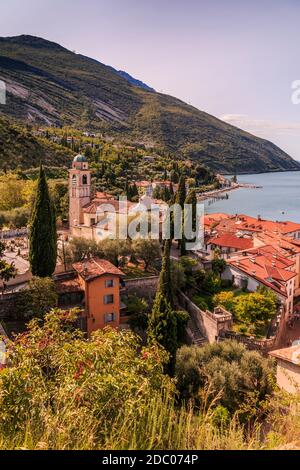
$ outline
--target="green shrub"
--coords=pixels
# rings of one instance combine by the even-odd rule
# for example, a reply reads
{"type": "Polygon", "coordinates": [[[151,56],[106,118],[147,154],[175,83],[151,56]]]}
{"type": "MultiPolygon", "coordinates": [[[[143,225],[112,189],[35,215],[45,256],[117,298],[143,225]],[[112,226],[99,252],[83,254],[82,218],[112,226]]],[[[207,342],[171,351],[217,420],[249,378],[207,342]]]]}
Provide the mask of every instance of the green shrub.
{"type": "Polygon", "coordinates": [[[220,343],[208,344],[201,348],[193,346],[183,346],[177,353],[175,374],[177,379],[177,385],[182,398],[186,400],[193,399],[197,404],[201,404],[203,390],[208,390],[211,395],[211,400],[214,404],[223,406],[232,414],[244,407],[246,417],[255,412],[261,406],[268,395],[272,393],[274,385],[274,366],[272,360],[263,358],[258,352],[247,351],[243,345],[232,341],[225,341],[220,343]]]}

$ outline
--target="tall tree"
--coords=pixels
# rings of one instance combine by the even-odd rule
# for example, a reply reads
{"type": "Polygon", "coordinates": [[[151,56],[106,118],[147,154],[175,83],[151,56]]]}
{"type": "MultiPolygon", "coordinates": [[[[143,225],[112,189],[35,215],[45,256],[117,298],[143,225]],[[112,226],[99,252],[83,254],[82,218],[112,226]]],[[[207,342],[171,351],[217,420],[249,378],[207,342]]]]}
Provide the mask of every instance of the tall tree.
{"type": "Polygon", "coordinates": [[[157,290],[157,294],[161,293],[167,300],[172,307],[174,305],[173,290],[172,288],[171,277],[170,254],[171,242],[170,240],[165,240],[163,257],[162,260],[162,268],[160,274],[158,286],[157,290]]]}
{"type": "MultiPolygon", "coordinates": [[[[189,220],[185,211],[183,213],[183,234],[180,246],[181,250],[181,254],[183,257],[186,253],[186,242],[187,240],[185,230],[185,225],[189,223],[191,223],[191,227],[194,233],[196,231],[197,223],[196,216],[197,218],[197,197],[196,193],[194,189],[191,189],[185,199],[185,204],[191,206],[191,220],[189,220]]],[[[190,242],[195,242],[195,236],[193,239],[189,239],[190,242]]]]}
{"type": "Polygon", "coordinates": [[[162,266],[159,280],[158,287],[148,325],[148,337],[149,341],[156,341],[164,347],[169,352],[170,356],[169,362],[166,371],[173,376],[175,364],[176,352],[180,344],[186,324],[188,320],[188,314],[185,312],[179,312],[173,309],[174,301],[171,278],[170,253],[170,240],[166,240],[165,242],[162,266]]]}
{"type": "Polygon", "coordinates": [[[182,174],[179,181],[179,185],[178,190],[176,196],[176,203],[180,204],[180,205],[182,209],[184,208],[184,204],[186,197],[186,180],[184,175],[182,174]]]}
{"type": "Polygon", "coordinates": [[[168,202],[170,200],[171,196],[168,186],[165,185],[163,189],[163,201],[168,202]]]}
{"type": "Polygon", "coordinates": [[[157,291],[152,311],[149,319],[148,328],[148,336],[149,342],[156,341],[167,350],[170,355],[170,359],[166,371],[173,375],[175,364],[175,358],[178,347],[178,334],[176,312],[172,309],[171,305],[161,291],[157,291]]]}
{"type": "MultiPolygon", "coordinates": [[[[176,203],[179,204],[182,210],[182,228],[184,228],[184,205],[186,198],[186,180],[184,175],[182,174],[180,178],[179,183],[178,190],[176,194],[176,203]]],[[[184,230],[182,230],[182,239],[178,241],[178,247],[182,256],[186,253],[185,245],[184,230]]]]}
{"type": "Polygon", "coordinates": [[[190,190],[186,198],[185,203],[186,204],[190,204],[192,209],[192,227],[193,231],[196,231],[196,225],[197,219],[196,221],[197,211],[197,197],[196,192],[193,188],[192,190],[190,190]]]}
{"type": "Polygon", "coordinates": [[[48,187],[43,167],[41,164],[39,174],[36,197],[32,214],[30,226],[30,243],[29,258],[32,274],[39,277],[51,277],[55,269],[57,256],[57,242],[56,223],[55,208],[50,199],[48,187]]]}

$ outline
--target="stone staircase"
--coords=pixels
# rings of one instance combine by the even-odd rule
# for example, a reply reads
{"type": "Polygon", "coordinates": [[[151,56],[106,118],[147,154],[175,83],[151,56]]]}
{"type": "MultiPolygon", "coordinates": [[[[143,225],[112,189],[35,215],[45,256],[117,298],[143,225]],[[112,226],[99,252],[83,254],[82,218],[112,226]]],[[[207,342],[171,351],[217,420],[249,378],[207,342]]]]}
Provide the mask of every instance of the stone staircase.
{"type": "Polygon", "coordinates": [[[192,344],[193,344],[199,347],[203,346],[206,342],[207,344],[207,340],[203,335],[200,330],[192,319],[190,318],[187,327],[188,325],[188,329],[192,338],[192,344]]]}

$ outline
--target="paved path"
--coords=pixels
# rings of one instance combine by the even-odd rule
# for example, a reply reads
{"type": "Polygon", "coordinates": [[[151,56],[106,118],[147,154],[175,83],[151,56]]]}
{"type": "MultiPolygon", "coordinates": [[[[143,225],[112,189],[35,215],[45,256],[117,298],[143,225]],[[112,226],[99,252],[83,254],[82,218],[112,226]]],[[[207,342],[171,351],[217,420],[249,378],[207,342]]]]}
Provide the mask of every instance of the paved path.
{"type": "Polygon", "coordinates": [[[28,271],[29,269],[29,262],[25,259],[20,256],[15,252],[5,251],[3,259],[9,264],[14,263],[15,268],[18,270],[18,274],[22,274],[28,271]]]}

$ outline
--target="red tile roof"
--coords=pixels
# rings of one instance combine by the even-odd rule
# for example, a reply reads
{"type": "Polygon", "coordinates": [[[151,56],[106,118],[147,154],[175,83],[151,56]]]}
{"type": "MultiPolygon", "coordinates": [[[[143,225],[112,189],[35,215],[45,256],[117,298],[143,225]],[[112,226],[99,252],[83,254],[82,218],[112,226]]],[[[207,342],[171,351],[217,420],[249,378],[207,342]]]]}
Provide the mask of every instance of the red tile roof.
{"type": "Polygon", "coordinates": [[[102,192],[96,192],[96,199],[103,199],[110,200],[115,199],[114,196],[109,194],[110,193],[102,192]]]}
{"type": "Polygon", "coordinates": [[[299,241],[295,240],[292,238],[281,235],[269,233],[260,233],[255,236],[258,241],[260,241],[266,245],[270,245],[270,244],[284,256],[293,256],[296,254],[300,253],[299,241]]]}
{"type": "Polygon", "coordinates": [[[272,221],[259,218],[260,219],[256,218],[242,214],[233,215],[218,213],[213,214],[205,215],[205,225],[209,226],[216,222],[219,222],[218,229],[225,229],[225,227],[227,231],[237,231],[235,230],[250,232],[262,232],[266,231],[272,233],[276,233],[284,235],[292,233],[300,230],[300,224],[294,222],[286,221],[272,221]]]}
{"type": "Polygon", "coordinates": [[[135,204],[129,201],[121,201],[113,199],[102,199],[94,198],[90,203],[84,206],[83,207],[83,212],[86,213],[92,214],[96,214],[98,209],[102,206],[104,211],[111,212],[121,213],[126,214],[130,208],[135,204]],[[103,207],[106,206],[108,207],[103,207]]]}
{"type": "Polygon", "coordinates": [[[125,276],[125,274],[108,260],[97,258],[91,258],[77,263],[73,264],[73,267],[78,274],[86,281],[90,281],[103,275],[107,274],[119,276],[125,276]]]}
{"type": "Polygon", "coordinates": [[[274,247],[270,246],[267,246],[256,249],[249,250],[246,254],[228,260],[228,264],[243,272],[247,275],[266,285],[282,295],[287,296],[287,287],[285,283],[296,276],[296,272],[289,270],[294,266],[294,262],[285,258],[277,253],[274,247]]]}
{"type": "Polygon", "coordinates": [[[235,221],[240,222],[240,228],[245,229],[251,229],[271,232],[276,233],[286,234],[298,231],[300,231],[300,224],[288,221],[273,221],[251,217],[243,214],[238,214],[240,215],[234,216],[235,221]]]}
{"type": "Polygon", "coordinates": [[[204,217],[204,226],[209,227],[214,224],[217,223],[219,223],[221,220],[229,218],[233,216],[223,213],[215,213],[211,214],[206,214],[204,217]]]}
{"type": "Polygon", "coordinates": [[[254,247],[253,246],[253,240],[249,238],[241,237],[239,237],[231,233],[223,233],[215,237],[213,237],[208,240],[208,244],[212,244],[221,247],[234,248],[238,250],[243,250],[254,247]]]}

